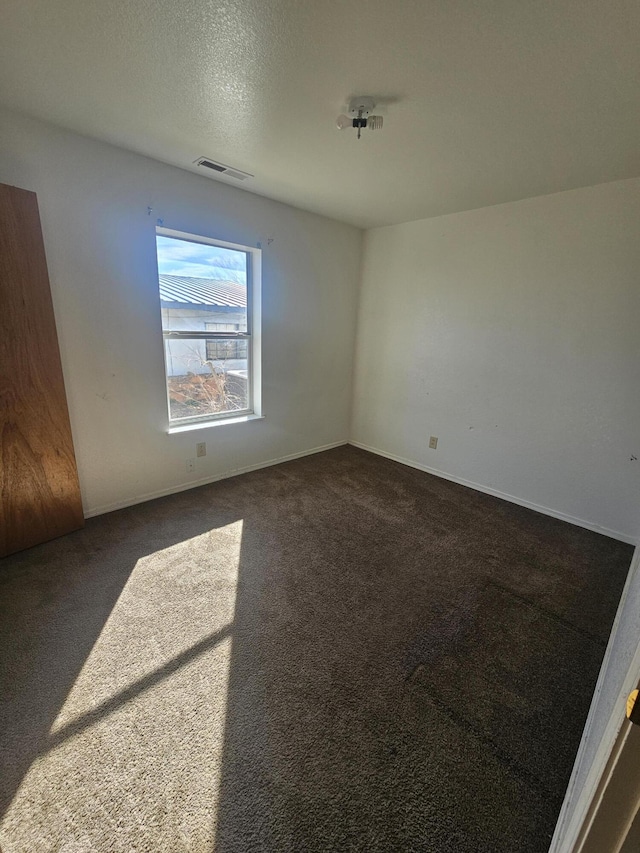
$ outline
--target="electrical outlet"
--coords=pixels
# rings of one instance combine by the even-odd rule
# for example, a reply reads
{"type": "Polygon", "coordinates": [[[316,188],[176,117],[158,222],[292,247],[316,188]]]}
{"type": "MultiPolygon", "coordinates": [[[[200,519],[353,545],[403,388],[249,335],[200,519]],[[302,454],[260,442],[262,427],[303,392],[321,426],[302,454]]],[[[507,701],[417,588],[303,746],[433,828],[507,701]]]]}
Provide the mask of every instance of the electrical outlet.
{"type": "Polygon", "coordinates": [[[205,457],[207,452],[206,449],[206,442],[201,442],[196,444],[196,457],[205,457]]]}
{"type": "Polygon", "coordinates": [[[438,436],[430,436],[429,443],[429,448],[432,449],[437,449],[438,440],[438,436]]]}
{"type": "Polygon", "coordinates": [[[195,471],[195,459],[191,458],[192,459],[187,459],[186,464],[186,469],[187,473],[194,473],[195,471]]]}

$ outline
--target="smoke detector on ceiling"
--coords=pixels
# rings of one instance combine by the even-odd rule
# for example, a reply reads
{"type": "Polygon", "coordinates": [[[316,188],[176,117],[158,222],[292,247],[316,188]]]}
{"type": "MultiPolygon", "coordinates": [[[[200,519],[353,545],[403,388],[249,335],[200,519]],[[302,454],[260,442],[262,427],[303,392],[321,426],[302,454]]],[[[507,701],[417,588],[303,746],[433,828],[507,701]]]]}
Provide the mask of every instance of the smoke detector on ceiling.
{"type": "Polygon", "coordinates": [[[381,129],[383,125],[383,117],[378,115],[370,115],[375,106],[375,102],[373,98],[369,96],[356,96],[350,100],[348,110],[349,115],[342,114],[337,117],[336,124],[338,129],[343,130],[349,127],[358,128],[357,138],[360,139],[362,128],[368,128],[371,130],[381,129]]]}
{"type": "Polygon", "coordinates": [[[199,157],[194,163],[199,166],[217,173],[226,175],[226,176],[242,181],[255,176],[251,174],[215,161],[206,157],[199,157]]]}

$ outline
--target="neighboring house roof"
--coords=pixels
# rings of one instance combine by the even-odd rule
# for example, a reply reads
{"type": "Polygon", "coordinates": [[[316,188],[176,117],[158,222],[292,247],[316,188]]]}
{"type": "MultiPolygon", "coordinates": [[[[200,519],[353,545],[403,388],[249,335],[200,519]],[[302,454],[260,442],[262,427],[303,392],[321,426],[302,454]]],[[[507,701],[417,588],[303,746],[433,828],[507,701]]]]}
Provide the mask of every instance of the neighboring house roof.
{"type": "Polygon", "coordinates": [[[214,279],[168,275],[159,275],[160,298],[162,303],[167,303],[185,305],[199,305],[246,308],[246,287],[239,283],[214,279]]]}

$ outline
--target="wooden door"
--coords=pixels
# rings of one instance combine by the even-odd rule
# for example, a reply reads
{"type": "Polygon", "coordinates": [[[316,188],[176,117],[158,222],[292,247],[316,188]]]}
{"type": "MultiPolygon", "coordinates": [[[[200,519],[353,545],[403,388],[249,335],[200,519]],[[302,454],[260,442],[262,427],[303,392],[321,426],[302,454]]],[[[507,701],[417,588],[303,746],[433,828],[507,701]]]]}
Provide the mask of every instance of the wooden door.
{"type": "Polygon", "coordinates": [[[0,556],[4,556],[80,528],[84,523],[77,473],[36,194],[0,183],[0,556]]]}

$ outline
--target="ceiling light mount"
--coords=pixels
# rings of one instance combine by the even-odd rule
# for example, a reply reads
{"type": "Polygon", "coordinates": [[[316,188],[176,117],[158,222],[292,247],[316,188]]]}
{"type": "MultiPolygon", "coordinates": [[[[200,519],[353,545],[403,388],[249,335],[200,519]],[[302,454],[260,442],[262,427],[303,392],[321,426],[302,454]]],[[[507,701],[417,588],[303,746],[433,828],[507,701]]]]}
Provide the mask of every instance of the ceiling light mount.
{"type": "Polygon", "coordinates": [[[348,115],[343,114],[339,115],[336,121],[336,126],[340,131],[349,127],[358,128],[357,138],[360,139],[362,128],[368,128],[372,130],[381,129],[383,125],[383,116],[371,115],[376,103],[373,98],[369,96],[358,96],[351,98],[348,108],[348,115]]]}

